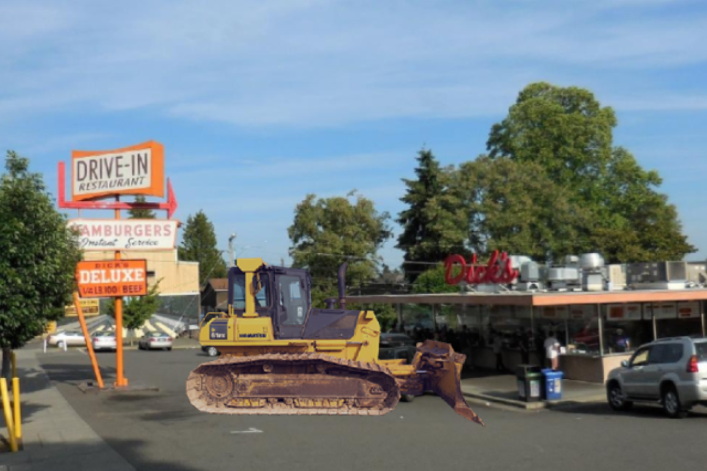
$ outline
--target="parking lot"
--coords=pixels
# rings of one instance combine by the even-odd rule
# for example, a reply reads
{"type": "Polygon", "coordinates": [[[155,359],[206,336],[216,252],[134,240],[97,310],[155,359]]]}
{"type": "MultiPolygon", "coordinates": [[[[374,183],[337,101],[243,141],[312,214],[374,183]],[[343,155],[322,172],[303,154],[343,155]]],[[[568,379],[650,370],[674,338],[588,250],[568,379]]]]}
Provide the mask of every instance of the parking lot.
{"type": "MultiPolygon", "coordinates": [[[[604,404],[595,404],[569,410],[530,412],[471,404],[488,426],[484,428],[459,418],[441,399],[431,395],[419,397],[412,403],[399,403],[394,411],[382,417],[294,416],[239,416],[213,415],[197,411],[187,400],[184,383],[190,370],[210,359],[197,349],[166,351],[125,351],[126,374],[132,385],[157,386],[159,392],[83,393],[75,385],[93,378],[88,355],[76,349],[65,352],[54,349],[37,356],[60,392],[94,430],[137,469],[184,471],[228,469],[238,465],[250,470],[299,469],[311,471],[335,469],[354,470],[394,469],[417,470],[436,468],[459,469],[472,466],[490,470],[527,469],[589,470],[622,468],[647,470],[680,469],[700,469],[706,461],[707,413],[701,407],[684,420],[668,420],[658,408],[639,406],[627,414],[614,413],[604,404]]],[[[97,357],[108,382],[114,371],[115,355],[101,352],[97,357]]]]}

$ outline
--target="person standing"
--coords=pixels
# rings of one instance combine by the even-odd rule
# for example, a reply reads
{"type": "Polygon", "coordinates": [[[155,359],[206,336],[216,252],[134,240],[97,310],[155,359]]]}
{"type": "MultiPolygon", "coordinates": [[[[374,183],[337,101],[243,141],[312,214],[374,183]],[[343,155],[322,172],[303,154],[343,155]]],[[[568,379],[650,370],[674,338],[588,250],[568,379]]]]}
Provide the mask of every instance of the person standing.
{"type": "Polygon", "coordinates": [[[560,344],[556,337],[554,330],[546,340],[545,339],[544,345],[546,353],[547,365],[549,367],[553,369],[551,370],[557,371],[559,364],[559,356],[560,344]]]}
{"type": "Polygon", "coordinates": [[[496,332],[493,342],[493,350],[496,357],[496,371],[503,372],[505,371],[505,367],[503,363],[502,351],[503,343],[503,339],[500,332],[496,332]]]}

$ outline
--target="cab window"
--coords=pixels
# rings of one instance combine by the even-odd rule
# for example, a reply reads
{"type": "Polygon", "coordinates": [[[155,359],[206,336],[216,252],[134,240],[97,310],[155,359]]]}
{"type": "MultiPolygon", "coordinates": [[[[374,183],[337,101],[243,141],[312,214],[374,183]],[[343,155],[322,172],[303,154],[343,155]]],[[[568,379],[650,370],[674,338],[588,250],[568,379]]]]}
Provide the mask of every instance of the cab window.
{"type": "MultiPolygon", "coordinates": [[[[236,310],[245,310],[245,274],[237,274],[234,276],[233,297],[233,308],[236,310]]],[[[269,291],[269,277],[267,273],[259,273],[262,289],[255,295],[255,305],[256,309],[260,307],[268,307],[269,291]]]]}
{"type": "Polygon", "coordinates": [[[303,281],[299,276],[293,275],[280,275],[277,279],[280,296],[279,302],[280,306],[280,322],[284,325],[303,325],[306,318],[308,300],[303,298],[304,290],[302,287],[303,281]]]}

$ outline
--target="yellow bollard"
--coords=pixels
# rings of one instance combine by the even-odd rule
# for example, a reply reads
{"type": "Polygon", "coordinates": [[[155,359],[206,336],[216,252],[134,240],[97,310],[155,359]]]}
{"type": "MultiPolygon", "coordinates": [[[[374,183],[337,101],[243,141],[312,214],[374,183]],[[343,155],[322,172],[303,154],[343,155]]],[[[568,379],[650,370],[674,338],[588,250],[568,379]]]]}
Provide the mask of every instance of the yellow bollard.
{"type": "Polygon", "coordinates": [[[17,376],[16,358],[16,354],[15,351],[11,351],[11,360],[12,374],[12,378],[18,377],[17,376]]]}
{"type": "Polygon", "coordinates": [[[14,414],[14,428],[15,436],[19,446],[22,442],[22,434],[21,411],[20,391],[19,384],[19,378],[15,377],[13,379],[13,392],[14,414]]]}
{"type": "Polygon", "coordinates": [[[12,452],[17,452],[18,450],[14,429],[12,417],[12,413],[10,407],[9,401],[8,394],[7,382],[5,378],[0,378],[0,394],[2,402],[5,421],[7,427],[10,444],[10,448],[12,452]]]}

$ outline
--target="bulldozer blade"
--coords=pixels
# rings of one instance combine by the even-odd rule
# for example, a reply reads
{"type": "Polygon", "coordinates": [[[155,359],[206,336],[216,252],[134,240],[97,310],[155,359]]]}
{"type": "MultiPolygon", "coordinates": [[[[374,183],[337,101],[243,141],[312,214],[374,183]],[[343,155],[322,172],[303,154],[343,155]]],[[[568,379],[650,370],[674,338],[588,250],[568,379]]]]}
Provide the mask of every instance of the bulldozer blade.
{"type": "Polygon", "coordinates": [[[426,389],[431,390],[452,407],[457,414],[480,425],[485,426],[480,417],[476,415],[466,402],[461,390],[461,371],[467,356],[454,352],[451,344],[429,340],[417,345],[417,351],[413,363],[419,373],[424,372],[426,379],[426,389]]]}

